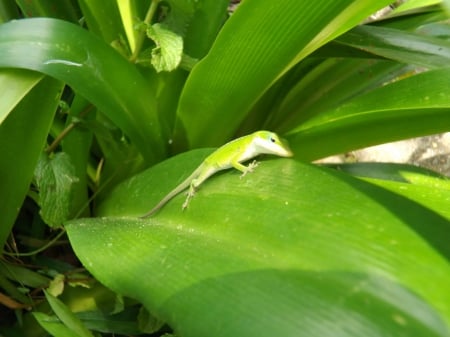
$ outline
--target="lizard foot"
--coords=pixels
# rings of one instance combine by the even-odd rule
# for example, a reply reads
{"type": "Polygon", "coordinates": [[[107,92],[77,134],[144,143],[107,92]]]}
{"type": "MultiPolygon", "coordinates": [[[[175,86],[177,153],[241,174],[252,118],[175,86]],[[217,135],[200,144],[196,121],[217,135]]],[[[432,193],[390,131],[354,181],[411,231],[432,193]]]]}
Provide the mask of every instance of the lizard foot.
{"type": "Polygon", "coordinates": [[[244,177],[247,173],[249,173],[253,172],[255,168],[259,165],[259,161],[258,163],[256,160],[253,160],[246,168],[246,169],[242,174],[240,177],[240,178],[244,177]]]}
{"type": "Polygon", "coordinates": [[[186,200],[185,201],[182,206],[182,210],[185,210],[187,208],[191,198],[194,196],[195,192],[195,190],[194,189],[190,189],[188,193],[187,194],[186,200]]]}

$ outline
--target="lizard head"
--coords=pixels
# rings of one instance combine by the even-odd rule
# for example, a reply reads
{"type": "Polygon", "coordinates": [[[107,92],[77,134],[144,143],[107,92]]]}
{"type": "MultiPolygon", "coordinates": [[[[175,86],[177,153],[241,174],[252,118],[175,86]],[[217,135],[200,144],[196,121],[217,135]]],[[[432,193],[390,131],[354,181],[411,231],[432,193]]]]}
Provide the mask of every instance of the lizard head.
{"type": "Polygon", "coordinates": [[[279,137],[276,133],[268,131],[258,131],[254,133],[255,137],[254,138],[255,146],[257,146],[260,153],[272,154],[283,157],[292,157],[293,153],[288,144],[287,141],[279,137]]]}

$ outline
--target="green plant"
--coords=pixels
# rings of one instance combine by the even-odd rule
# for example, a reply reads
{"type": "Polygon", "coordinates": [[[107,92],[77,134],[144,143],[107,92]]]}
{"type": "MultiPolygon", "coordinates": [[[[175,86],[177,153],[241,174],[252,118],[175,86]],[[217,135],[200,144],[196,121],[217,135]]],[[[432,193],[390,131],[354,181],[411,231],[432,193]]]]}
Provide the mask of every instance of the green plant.
{"type": "Polygon", "coordinates": [[[245,0],[226,21],[228,1],[211,0],[123,1],[36,1],[17,1],[1,1],[5,13],[0,28],[1,89],[5,97],[1,105],[0,243],[7,244],[0,274],[1,286],[16,305],[17,324],[2,332],[44,336],[44,330],[36,330],[35,318],[46,331],[57,336],[76,330],[78,335],[92,335],[92,331],[127,335],[159,331],[165,321],[180,336],[250,336],[273,335],[320,336],[450,336],[450,249],[448,244],[450,187],[446,179],[425,170],[389,164],[340,165],[338,170],[306,163],[325,156],[388,141],[446,131],[450,120],[448,16],[439,2],[409,2],[410,9],[401,6],[386,19],[361,25],[362,21],[390,1],[351,1],[245,0]],[[286,135],[295,153],[295,159],[264,160],[255,173],[240,181],[236,172],[225,172],[204,183],[186,212],[181,212],[182,195],[172,200],[158,215],[147,220],[138,219],[209,154],[211,149],[188,150],[221,145],[231,138],[259,129],[269,129],[286,135]],[[11,262],[17,255],[14,238],[20,237],[19,249],[33,249],[51,241],[46,226],[60,230],[53,242],[67,232],[70,246],[94,279],[64,260],[30,251],[40,274],[11,262]],[[22,291],[50,287],[41,303],[22,291]],[[26,15],[48,17],[10,21],[17,16],[15,2],[26,15]],[[31,316],[19,310],[28,306],[35,307],[31,316]]]}

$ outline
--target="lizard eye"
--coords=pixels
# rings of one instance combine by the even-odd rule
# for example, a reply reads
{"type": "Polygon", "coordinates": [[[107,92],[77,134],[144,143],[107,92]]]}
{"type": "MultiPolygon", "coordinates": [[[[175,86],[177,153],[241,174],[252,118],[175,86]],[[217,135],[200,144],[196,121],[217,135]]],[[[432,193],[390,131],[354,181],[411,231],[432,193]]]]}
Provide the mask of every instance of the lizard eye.
{"type": "Polygon", "coordinates": [[[270,140],[273,144],[274,143],[277,141],[272,137],[271,136],[270,140]]]}

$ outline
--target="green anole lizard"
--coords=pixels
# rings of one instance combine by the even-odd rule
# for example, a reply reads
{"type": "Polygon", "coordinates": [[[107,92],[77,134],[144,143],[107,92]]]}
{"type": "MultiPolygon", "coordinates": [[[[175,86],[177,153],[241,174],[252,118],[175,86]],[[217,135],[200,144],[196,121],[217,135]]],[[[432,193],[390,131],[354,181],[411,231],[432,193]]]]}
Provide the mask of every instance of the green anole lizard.
{"type": "Polygon", "coordinates": [[[240,164],[261,154],[271,154],[283,157],[291,157],[293,154],[286,141],[282,139],[275,133],[268,131],[258,131],[248,135],[244,136],[231,141],[219,148],[206,158],[192,174],[171,191],[151,210],[140,218],[144,218],[153,215],[175,196],[184,190],[189,187],[186,199],[182,206],[182,210],[186,208],[190,200],[194,195],[196,189],[209,177],[219,171],[233,167],[242,172],[241,178],[248,173],[253,171],[258,164],[255,160],[247,166],[240,164]]]}

